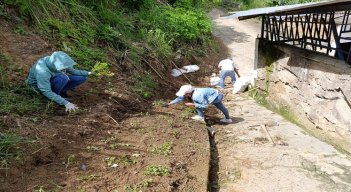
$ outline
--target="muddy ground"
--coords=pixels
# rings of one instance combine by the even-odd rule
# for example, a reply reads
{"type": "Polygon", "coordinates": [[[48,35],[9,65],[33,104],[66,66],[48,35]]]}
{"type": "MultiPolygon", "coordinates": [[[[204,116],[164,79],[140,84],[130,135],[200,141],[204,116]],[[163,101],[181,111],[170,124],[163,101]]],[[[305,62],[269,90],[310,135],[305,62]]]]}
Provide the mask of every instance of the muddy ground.
{"type": "MultiPolygon", "coordinates": [[[[80,107],[79,112],[71,114],[65,113],[64,108],[53,104],[50,112],[38,114],[16,114],[12,113],[0,114],[0,124],[2,132],[13,132],[19,135],[36,140],[33,144],[20,146],[21,155],[11,160],[7,166],[3,166],[0,170],[0,191],[140,191],[204,191],[207,187],[207,177],[210,156],[208,136],[204,124],[191,121],[190,117],[194,114],[192,109],[181,105],[170,108],[165,108],[161,105],[174,98],[178,87],[188,81],[183,77],[174,78],[170,76],[166,76],[161,79],[154,75],[158,83],[158,87],[153,97],[148,100],[141,99],[131,91],[130,86],[131,81],[127,72],[115,66],[112,71],[116,74],[113,78],[99,79],[90,78],[88,82],[74,92],[70,94],[72,101],[80,107]]],[[[48,40],[33,31],[21,22],[8,18],[0,17],[0,51],[11,58],[11,65],[21,69],[15,73],[10,70],[9,79],[14,83],[22,85],[31,65],[38,59],[49,54],[56,49],[48,40]],[[19,34],[14,32],[19,25],[25,29],[26,34],[19,34]]],[[[213,72],[214,65],[227,54],[227,49],[222,44],[219,49],[201,58],[194,57],[189,60],[175,61],[180,66],[190,64],[198,64],[201,69],[198,73],[187,74],[187,77],[197,85],[206,86],[209,81],[207,75],[213,72]]],[[[217,123],[221,116],[215,109],[210,108],[208,114],[213,124],[217,123]]]]}

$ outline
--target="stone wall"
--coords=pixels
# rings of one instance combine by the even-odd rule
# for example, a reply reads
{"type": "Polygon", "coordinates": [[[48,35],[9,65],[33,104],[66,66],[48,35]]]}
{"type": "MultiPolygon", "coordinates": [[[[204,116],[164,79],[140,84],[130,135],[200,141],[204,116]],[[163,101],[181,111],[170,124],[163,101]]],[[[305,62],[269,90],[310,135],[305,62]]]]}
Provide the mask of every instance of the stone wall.
{"type": "Polygon", "coordinates": [[[258,74],[257,82],[257,86],[262,90],[268,91],[267,102],[276,108],[285,108],[296,117],[296,121],[300,123],[308,130],[337,146],[351,153],[351,66],[344,62],[325,55],[292,47],[287,45],[278,45],[259,39],[257,42],[256,65],[258,74]]]}

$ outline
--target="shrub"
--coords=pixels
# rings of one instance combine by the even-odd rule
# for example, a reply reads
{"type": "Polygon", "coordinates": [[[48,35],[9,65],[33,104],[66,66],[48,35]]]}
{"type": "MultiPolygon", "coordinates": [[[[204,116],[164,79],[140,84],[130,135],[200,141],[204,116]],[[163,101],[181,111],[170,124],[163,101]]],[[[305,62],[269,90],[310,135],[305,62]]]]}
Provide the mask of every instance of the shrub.
{"type": "Polygon", "coordinates": [[[155,0],[124,0],[123,2],[124,6],[128,8],[129,9],[133,10],[148,9],[152,8],[155,4],[155,0]]]}
{"type": "Polygon", "coordinates": [[[153,80],[150,74],[146,74],[141,76],[138,75],[134,76],[134,88],[133,86],[134,91],[144,98],[147,99],[151,98],[152,94],[152,91],[156,88],[156,84],[153,80]]]}
{"type": "Polygon", "coordinates": [[[166,59],[170,57],[172,53],[172,50],[170,45],[170,41],[171,40],[167,41],[166,34],[160,29],[155,28],[157,29],[153,30],[148,30],[144,29],[140,30],[141,38],[144,39],[145,43],[147,44],[146,47],[148,48],[149,54],[152,57],[162,59],[166,59]]]}
{"type": "MultiPolygon", "coordinates": [[[[199,38],[203,35],[210,35],[212,30],[212,25],[209,19],[205,13],[198,11],[193,11],[180,8],[171,9],[167,7],[164,11],[165,17],[165,23],[167,23],[166,29],[172,33],[171,35],[174,39],[183,41],[185,42],[190,41],[194,41],[199,38]]],[[[162,27],[161,23],[160,24],[162,27]]]]}

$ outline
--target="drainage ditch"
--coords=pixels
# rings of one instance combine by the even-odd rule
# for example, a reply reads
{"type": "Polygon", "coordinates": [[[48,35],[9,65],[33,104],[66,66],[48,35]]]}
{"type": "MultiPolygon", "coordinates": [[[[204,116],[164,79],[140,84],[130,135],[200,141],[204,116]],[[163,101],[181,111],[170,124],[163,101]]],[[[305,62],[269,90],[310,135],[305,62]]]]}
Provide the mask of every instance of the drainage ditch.
{"type": "Polygon", "coordinates": [[[215,139],[214,129],[211,126],[207,125],[206,125],[208,130],[210,149],[210,156],[209,169],[208,178],[207,191],[212,192],[218,192],[219,190],[219,174],[218,176],[219,168],[219,156],[217,147],[215,139]]]}

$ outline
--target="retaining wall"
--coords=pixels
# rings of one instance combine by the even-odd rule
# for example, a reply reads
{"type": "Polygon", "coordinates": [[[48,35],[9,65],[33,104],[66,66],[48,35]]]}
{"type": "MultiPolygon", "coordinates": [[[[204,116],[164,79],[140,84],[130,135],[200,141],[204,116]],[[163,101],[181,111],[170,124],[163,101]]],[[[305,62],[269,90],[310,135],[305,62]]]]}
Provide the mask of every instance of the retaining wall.
{"type": "Polygon", "coordinates": [[[258,72],[257,85],[260,89],[268,92],[267,102],[276,108],[285,109],[292,113],[298,122],[302,124],[306,129],[351,153],[351,66],[343,61],[321,54],[296,48],[288,45],[278,45],[262,39],[257,39],[256,61],[255,66],[258,72]]]}

